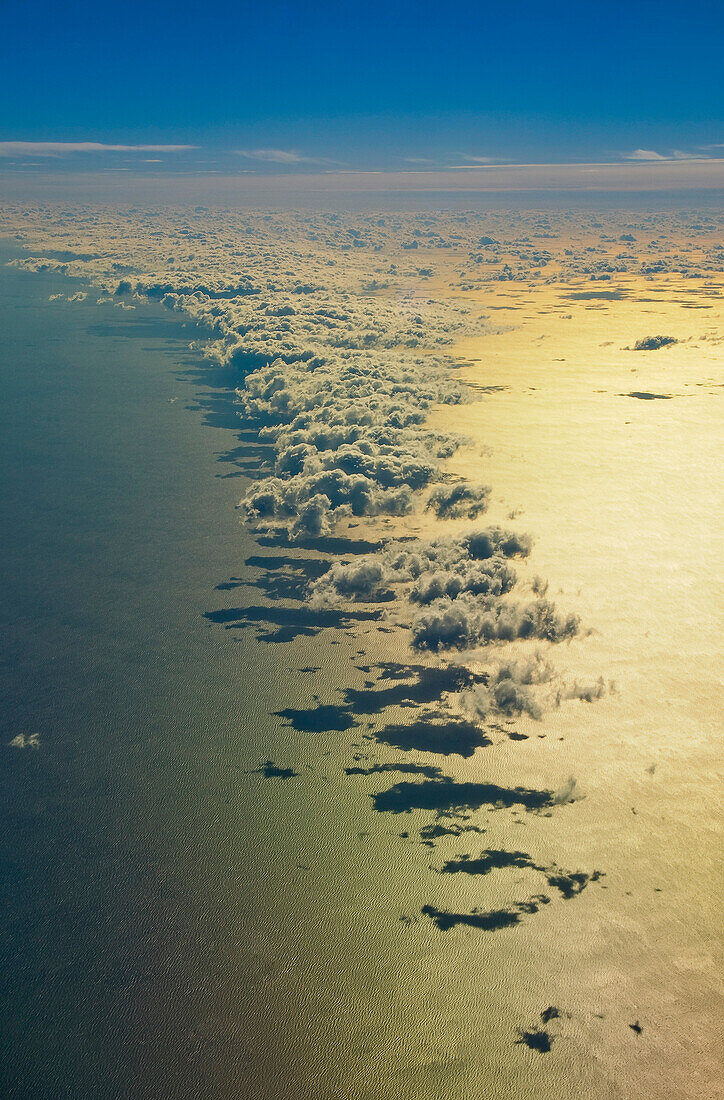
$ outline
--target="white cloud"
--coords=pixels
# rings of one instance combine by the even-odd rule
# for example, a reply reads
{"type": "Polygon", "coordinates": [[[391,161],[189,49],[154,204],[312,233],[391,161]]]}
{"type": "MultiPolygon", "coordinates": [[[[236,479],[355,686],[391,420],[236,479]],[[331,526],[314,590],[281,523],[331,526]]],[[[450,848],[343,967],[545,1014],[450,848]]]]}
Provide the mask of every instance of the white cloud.
{"type": "Polygon", "coordinates": [[[653,150],[637,149],[629,153],[624,154],[624,158],[628,160],[655,161],[662,161],[668,159],[667,157],[653,150]]]}
{"type": "MultiPolygon", "coordinates": [[[[624,155],[624,159],[635,161],[682,161],[703,159],[707,159],[706,155],[701,153],[692,153],[676,149],[672,150],[668,154],[663,154],[653,150],[641,149],[637,149],[624,155]]],[[[699,148],[713,148],[713,146],[703,146],[699,148]]]]}
{"type": "Polygon", "coordinates": [[[460,164],[453,164],[444,166],[444,170],[466,170],[468,169],[479,170],[487,168],[502,168],[512,166],[514,162],[504,161],[492,161],[488,162],[484,162],[460,164]]]}
{"type": "Polygon", "coordinates": [[[464,160],[474,163],[473,166],[482,165],[493,165],[513,163],[505,158],[485,156],[485,157],[462,154],[464,160]]]}
{"type": "Polygon", "coordinates": [[[255,160],[278,164],[288,164],[309,163],[316,162],[314,158],[304,156],[294,151],[275,149],[256,149],[248,150],[240,149],[235,151],[236,154],[245,158],[255,160]]]}
{"type": "Polygon", "coordinates": [[[0,141],[0,156],[39,156],[56,157],[71,153],[122,152],[177,152],[199,148],[192,145],[177,145],[143,144],[134,145],[118,144],[109,144],[97,142],[62,142],[0,141]]]}
{"type": "Polygon", "coordinates": [[[313,164],[318,165],[339,165],[340,162],[323,157],[315,157],[304,155],[294,150],[288,150],[268,148],[260,148],[258,149],[237,149],[233,151],[236,155],[246,159],[262,163],[288,166],[313,164]]]}

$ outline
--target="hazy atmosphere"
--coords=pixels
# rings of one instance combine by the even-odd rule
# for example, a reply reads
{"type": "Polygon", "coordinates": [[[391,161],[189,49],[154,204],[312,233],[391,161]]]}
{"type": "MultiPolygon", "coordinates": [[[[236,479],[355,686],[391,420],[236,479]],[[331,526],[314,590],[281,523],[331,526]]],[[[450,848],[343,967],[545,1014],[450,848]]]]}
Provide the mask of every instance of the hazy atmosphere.
{"type": "Polygon", "coordinates": [[[118,10],[32,3],[6,13],[0,82],[0,540],[5,579],[2,607],[2,1095],[15,1100],[206,1098],[353,1100],[679,1100],[722,1096],[721,869],[722,557],[724,162],[718,3],[655,4],[310,4],[134,4],[118,10]]]}

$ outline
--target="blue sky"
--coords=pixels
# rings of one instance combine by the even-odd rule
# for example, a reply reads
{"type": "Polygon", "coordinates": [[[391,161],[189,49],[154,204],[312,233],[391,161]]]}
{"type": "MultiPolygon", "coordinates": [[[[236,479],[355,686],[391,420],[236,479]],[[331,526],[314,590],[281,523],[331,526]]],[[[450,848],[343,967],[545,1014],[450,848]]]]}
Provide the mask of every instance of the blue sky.
{"type": "Polygon", "coordinates": [[[632,158],[724,155],[721,62],[724,21],[724,0],[530,2],[526,0],[362,3],[356,2],[197,2],[105,4],[28,0],[5,7],[0,52],[0,153],[6,165],[48,162],[93,165],[109,157],[144,165],[223,166],[224,170],[292,172],[348,168],[412,170],[496,162],[618,161],[632,158]],[[152,147],[77,150],[47,142],[152,147]],[[170,145],[197,146],[190,150],[158,148],[170,145]]]}

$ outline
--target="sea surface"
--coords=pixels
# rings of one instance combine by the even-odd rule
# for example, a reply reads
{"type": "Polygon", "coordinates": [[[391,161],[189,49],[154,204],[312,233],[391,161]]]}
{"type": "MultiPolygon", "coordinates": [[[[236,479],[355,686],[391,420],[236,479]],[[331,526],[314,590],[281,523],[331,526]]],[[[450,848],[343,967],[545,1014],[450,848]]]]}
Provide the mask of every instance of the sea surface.
{"type": "Polygon", "coordinates": [[[81,288],[57,276],[30,274],[0,265],[0,429],[3,473],[0,500],[1,555],[4,575],[2,610],[2,840],[4,863],[1,1095],[29,1098],[235,1095],[242,1049],[252,1046],[253,1073],[264,1079],[275,1029],[286,1027],[285,1011],[264,1022],[260,1005],[277,1000],[257,993],[285,952],[278,936],[289,906],[286,868],[308,828],[272,783],[249,771],[278,751],[280,682],[290,677],[290,646],[257,645],[251,633],[225,631],[204,616],[230,600],[213,588],[244,572],[244,559],[255,551],[234,510],[244,479],[228,478],[227,452],[238,445],[230,384],[188,351],[189,332],[160,309],[135,312],[89,302],[48,301],[81,288]]]}
{"type": "Polygon", "coordinates": [[[712,394],[656,404],[610,395],[597,405],[590,380],[563,372],[547,397],[527,402],[531,375],[468,373],[507,388],[466,412],[466,427],[486,439],[500,515],[519,505],[538,540],[538,564],[593,631],[566,650],[562,666],[617,680],[617,687],[594,705],[577,701],[469,758],[408,753],[370,741],[381,710],[387,723],[412,719],[403,695],[358,697],[357,714],[339,706],[346,692],[385,691],[415,660],[377,621],[303,607],[303,583],[335,553],[364,550],[352,543],[306,552],[249,536],[233,507],[264,460],[264,448],[235,415],[232,392],[241,379],[203,360],[194,329],[152,303],[129,311],[111,302],[50,300],[90,289],[55,274],[25,272],[0,264],[0,540],[3,569],[0,835],[3,851],[1,1096],[21,1100],[172,1098],[481,1100],[711,1096],[718,1050],[715,1008],[718,912],[713,814],[717,799],[711,652],[718,644],[711,532],[715,532],[712,394]],[[585,797],[542,814],[491,807],[451,822],[486,834],[420,842],[431,813],[371,797],[401,780],[410,761],[443,768],[454,779],[553,791],[574,773],[585,797]],[[463,913],[509,906],[540,890],[538,871],[508,869],[502,877],[439,874],[443,861],[476,848],[529,854],[547,866],[603,875],[575,897],[558,896],[510,928],[436,927],[422,907],[463,913]],[[518,1041],[553,1005],[555,1044],[544,1054],[518,1041]],[[551,429],[572,394],[583,414],[551,429]],[[346,774],[360,762],[399,774],[346,774]],[[648,477],[641,463],[658,446],[648,477]],[[606,484],[619,491],[601,505],[606,484]]]}

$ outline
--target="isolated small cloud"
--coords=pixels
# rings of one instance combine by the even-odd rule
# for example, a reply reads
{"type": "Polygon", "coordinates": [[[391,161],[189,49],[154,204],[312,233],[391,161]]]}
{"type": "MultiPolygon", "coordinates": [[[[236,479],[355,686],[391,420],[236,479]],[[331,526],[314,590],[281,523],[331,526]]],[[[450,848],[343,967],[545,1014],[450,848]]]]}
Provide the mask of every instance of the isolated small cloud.
{"type": "Polygon", "coordinates": [[[563,805],[567,803],[581,800],[584,796],[580,791],[576,777],[570,776],[566,782],[554,793],[553,802],[556,805],[563,805]]]}

